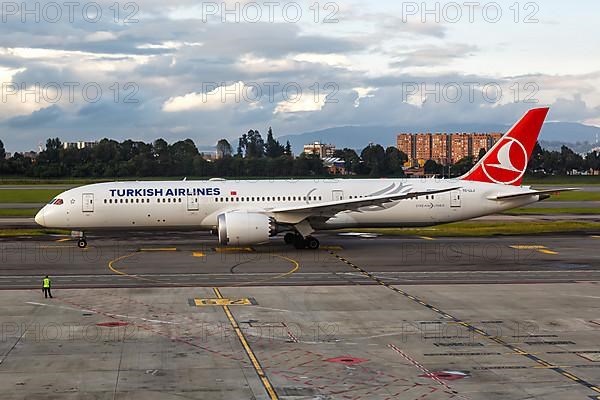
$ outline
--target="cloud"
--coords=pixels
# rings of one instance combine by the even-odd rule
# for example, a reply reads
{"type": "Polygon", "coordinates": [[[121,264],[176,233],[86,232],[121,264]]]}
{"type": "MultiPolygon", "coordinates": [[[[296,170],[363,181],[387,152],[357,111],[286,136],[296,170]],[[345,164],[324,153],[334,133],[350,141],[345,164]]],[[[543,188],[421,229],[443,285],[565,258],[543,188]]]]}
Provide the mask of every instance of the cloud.
{"type": "MultiPolygon", "coordinates": [[[[0,104],[0,135],[11,151],[30,149],[50,135],[67,139],[132,138],[150,141],[162,136],[172,141],[190,137],[200,144],[213,144],[222,137],[233,139],[251,128],[263,130],[272,125],[277,136],[341,125],[437,125],[441,122],[464,124],[480,122],[511,123],[526,109],[541,104],[554,105],[550,118],[568,121],[600,122],[600,66],[598,57],[590,52],[581,73],[551,73],[540,69],[529,75],[510,76],[503,71],[523,59],[523,48],[548,47],[544,56],[560,69],[570,63],[556,43],[567,33],[544,34],[544,43],[539,42],[542,26],[511,26],[520,32],[520,42],[497,47],[490,37],[500,36],[508,43],[506,27],[486,26],[484,31],[473,32],[473,27],[458,24],[402,22],[397,3],[364,4],[345,2],[338,11],[336,24],[315,23],[308,11],[300,23],[288,23],[279,18],[275,23],[221,23],[217,16],[204,23],[200,15],[201,7],[194,0],[152,1],[141,2],[136,24],[115,23],[109,11],[99,23],[73,22],[28,24],[13,18],[3,25],[3,40],[0,49],[0,77],[4,83],[26,84],[57,82],[98,83],[105,92],[98,103],[87,102],[78,90],[74,100],[55,103],[10,100],[0,104]],[[470,100],[466,90],[458,101],[407,92],[407,82],[432,86],[454,83],[463,86],[470,81],[480,85],[470,100]],[[489,104],[481,95],[481,85],[495,82],[504,94],[500,100],[489,104]],[[290,84],[300,88],[303,96],[297,101],[286,97],[290,84]],[[484,56],[492,51],[502,53],[504,63],[492,63],[484,56]],[[123,89],[127,83],[135,83],[135,103],[125,103],[124,98],[134,92],[123,89]],[[537,85],[534,94],[537,104],[524,101],[530,93],[528,83],[537,85]],[[466,60],[476,66],[463,73],[466,60]],[[119,88],[117,101],[111,88],[119,88]]],[[[115,1],[101,0],[100,4],[108,11],[115,1]]]]}
{"type": "Polygon", "coordinates": [[[360,100],[364,98],[370,98],[374,97],[374,91],[375,93],[378,89],[374,87],[356,87],[352,89],[357,95],[356,99],[354,103],[354,107],[356,108],[360,106],[360,100]]]}
{"type": "Polygon", "coordinates": [[[433,67],[446,64],[456,59],[462,59],[473,56],[478,50],[478,47],[474,45],[452,43],[442,46],[434,45],[424,46],[416,49],[404,50],[399,50],[395,58],[399,59],[391,65],[399,67],[433,67]]]}
{"type": "Polygon", "coordinates": [[[87,42],[95,42],[110,41],[118,39],[118,34],[114,33],[115,32],[101,31],[97,31],[99,32],[94,32],[85,36],[84,40],[87,42]]]}
{"type": "Polygon", "coordinates": [[[304,53],[300,53],[293,56],[292,59],[296,61],[303,62],[316,63],[323,64],[334,67],[341,67],[345,68],[349,67],[351,63],[347,56],[342,54],[326,54],[304,53]]]}
{"type": "Polygon", "coordinates": [[[286,100],[283,100],[278,103],[273,113],[275,114],[298,113],[320,111],[324,106],[327,99],[327,94],[323,93],[318,93],[313,95],[305,93],[298,96],[297,97],[293,96],[286,100]]]}
{"type": "Polygon", "coordinates": [[[588,121],[586,120],[594,121],[600,117],[600,106],[590,107],[586,102],[582,100],[582,95],[576,94],[571,99],[559,97],[553,104],[551,116],[550,116],[552,120],[565,121],[588,121]]]}
{"type": "Polygon", "coordinates": [[[180,96],[169,98],[164,104],[163,111],[168,112],[179,112],[195,110],[204,111],[213,111],[218,110],[224,107],[245,102],[251,106],[256,103],[253,100],[255,96],[253,92],[253,86],[247,86],[244,82],[240,81],[229,85],[219,86],[202,93],[193,92],[180,96]]]}
{"type": "Polygon", "coordinates": [[[192,42],[170,41],[166,41],[159,44],[145,44],[137,46],[138,49],[155,49],[174,50],[179,49],[183,47],[199,47],[204,45],[200,42],[192,42]]]}

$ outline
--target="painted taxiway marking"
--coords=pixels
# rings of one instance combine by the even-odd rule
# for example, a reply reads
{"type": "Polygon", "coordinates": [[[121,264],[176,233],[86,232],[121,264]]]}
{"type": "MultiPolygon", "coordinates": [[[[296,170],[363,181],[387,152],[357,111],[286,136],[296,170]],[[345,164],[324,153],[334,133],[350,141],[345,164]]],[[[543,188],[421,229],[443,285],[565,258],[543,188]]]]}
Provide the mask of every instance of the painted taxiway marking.
{"type": "Polygon", "coordinates": [[[343,247],[341,246],[321,246],[320,248],[323,250],[343,250],[343,247]]]}
{"type": "Polygon", "coordinates": [[[205,257],[205,253],[204,252],[196,251],[197,252],[192,252],[192,256],[195,257],[205,257]]]}
{"type": "Polygon", "coordinates": [[[508,247],[510,247],[514,249],[523,250],[529,250],[533,249],[536,250],[545,248],[545,246],[539,245],[512,245],[508,247]]]}
{"type": "Polygon", "coordinates": [[[72,240],[71,238],[63,238],[55,240],[55,242],[64,242],[72,240]]]}
{"type": "Polygon", "coordinates": [[[508,247],[519,250],[535,250],[539,252],[539,253],[553,255],[559,254],[558,252],[551,250],[549,250],[546,246],[540,245],[511,245],[508,247]]]}
{"type": "Polygon", "coordinates": [[[566,371],[561,366],[556,366],[542,359],[534,354],[527,352],[516,346],[505,341],[501,338],[493,335],[469,323],[451,315],[416,297],[388,283],[383,281],[378,277],[337,254],[335,252],[329,251],[331,255],[358,271],[362,274],[367,276],[372,280],[389,289],[433,311],[452,322],[463,326],[469,330],[515,353],[517,353],[544,367],[557,373],[573,381],[600,394],[600,388],[585,380],[573,374],[566,371]]]}
{"type": "MultiPolygon", "coordinates": [[[[119,257],[109,261],[108,266],[109,270],[118,275],[142,281],[165,285],[173,285],[178,287],[197,286],[197,283],[184,284],[175,282],[159,280],[151,278],[145,277],[144,274],[129,274],[114,267],[116,263],[137,255],[141,252],[137,251],[119,257]]],[[[279,274],[272,275],[266,278],[253,281],[245,282],[229,285],[223,285],[220,287],[236,287],[253,285],[287,277],[297,272],[300,268],[300,264],[295,260],[288,257],[276,254],[273,254],[273,256],[290,262],[293,266],[290,270],[279,274]]],[[[179,274],[173,275],[158,274],[150,276],[168,277],[168,275],[172,279],[182,279],[186,276],[195,276],[195,274],[179,274]]],[[[256,274],[236,274],[234,275],[251,276],[264,276],[268,274],[258,273],[256,274]]],[[[222,274],[222,276],[229,277],[232,275],[230,274],[222,274]]],[[[215,274],[211,274],[214,278],[215,274]]]]}
{"type": "Polygon", "coordinates": [[[254,252],[255,250],[251,247],[217,247],[213,249],[218,253],[233,252],[254,252]]]}
{"type": "Polygon", "coordinates": [[[238,298],[234,299],[230,298],[218,298],[204,298],[202,299],[198,298],[192,299],[193,305],[197,307],[208,306],[219,306],[242,305],[254,305],[259,304],[252,298],[238,298]]]}
{"type": "Polygon", "coordinates": [[[538,249],[538,252],[545,254],[555,255],[560,253],[547,249],[538,249]]]}
{"type": "Polygon", "coordinates": [[[172,247],[170,248],[140,248],[139,251],[143,252],[162,251],[177,251],[177,248],[172,247]]]}
{"type": "Polygon", "coordinates": [[[437,239],[427,236],[419,236],[417,237],[424,240],[427,240],[432,241],[437,239]]]}
{"type": "Polygon", "coordinates": [[[138,252],[134,252],[126,255],[121,256],[115,259],[110,261],[108,264],[108,268],[113,272],[119,275],[127,277],[134,279],[141,280],[149,282],[160,282],[162,281],[158,281],[151,279],[150,279],[135,275],[131,275],[122,271],[118,270],[114,267],[114,263],[118,262],[125,259],[132,257],[138,254],[138,252]]]}
{"type": "Polygon", "coordinates": [[[53,304],[49,304],[36,302],[25,302],[25,304],[27,304],[39,306],[50,307],[68,310],[80,312],[85,312],[89,313],[94,311],[92,311],[87,309],[77,308],[70,307],[53,304]]]}
{"type": "Polygon", "coordinates": [[[426,368],[419,363],[393,344],[388,344],[388,347],[397,353],[403,358],[433,380],[448,390],[453,394],[458,394],[458,392],[451,387],[426,368]]]}
{"type": "Polygon", "coordinates": [[[273,256],[288,261],[294,265],[294,267],[288,271],[268,278],[263,279],[250,282],[244,282],[242,283],[229,285],[228,287],[235,287],[251,285],[259,283],[264,283],[270,281],[287,277],[297,272],[300,268],[300,264],[295,260],[291,258],[277,254],[273,254],[273,256]]]}
{"type": "MultiPolygon", "coordinates": [[[[130,315],[127,315],[108,313],[105,312],[104,315],[111,317],[125,319],[138,319],[146,322],[164,324],[181,324],[177,322],[166,321],[154,319],[147,319],[147,318],[130,315]]],[[[54,304],[49,304],[34,302],[24,302],[27,304],[47,307],[56,308],[87,313],[98,314],[100,313],[96,311],[83,308],[77,308],[65,306],[54,304]]]]}
{"type": "MultiPolygon", "coordinates": [[[[272,385],[269,379],[265,373],[258,359],[251,348],[249,344],[232,313],[227,305],[223,305],[222,307],[229,321],[253,366],[270,399],[275,400],[279,399],[279,398],[272,385]]],[[[217,288],[212,288],[218,299],[224,299],[219,289],[217,288]]]]}

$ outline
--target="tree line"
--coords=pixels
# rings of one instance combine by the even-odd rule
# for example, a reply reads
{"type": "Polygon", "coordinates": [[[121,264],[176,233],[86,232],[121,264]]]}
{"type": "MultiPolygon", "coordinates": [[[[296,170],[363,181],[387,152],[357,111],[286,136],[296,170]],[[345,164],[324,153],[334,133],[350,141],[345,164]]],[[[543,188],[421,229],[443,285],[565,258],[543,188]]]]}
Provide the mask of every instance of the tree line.
{"type": "MultiPolygon", "coordinates": [[[[0,139],[0,176],[23,176],[41,178],[93,178],[197,176],[202,177],[271,177],[282,176],[304,177],[308,176],[325,177],[331,174],[318,156],[303,153],[295,157],[292,153],[290,143],[283,144],[274,138],[270,127],[265,141],[258,130],[250,130],[239,137],[235,152],[228,140],[222,139],[216,145],[217,158],[207,157],[200,152],[192,140],[188,139],[169,144],[162,138],[151,143],[129,140],[120,142],[109,139],[103,139],[91,148],[64,148],[62,142],[57,138],[47,140],[45,149],[38,154],[36,159],[29,158],[18,152],[6,160],[4,145],[0,139]]],[[[352,149],[346,148],[336,150],[333,156],[342,160],[347,173],[358,176],[379,177],[404,177],[404,165],[409,157],[396,148],[370,144],[359,153],[352,149]]],[[[582,157],[564,145],[560,151],[547,151],[536,145],[528,166],[528,173],[542,175],[566,175],[576,171],[600,170],[600,154],[593,151],[582,157]]],[[[485,152],[482,148],[477,157],[466,157],[451,166],[443,166],[429,159],[424,166],[426,174],[441,176],[458,176],[467,172],[485,152]]]]}
{"type": "MultiPolygon", "coordinates": [[[[223,139],[216,145],[221,157],[216,159],[203,155],[192,140],[188,139],[169,144],[163,139],[158,139],[151,143],[129,140],[120,142],[109,139],[103,139],[93,146],[80,149],[65,147],[58,138],[48,139],[44,150],[39,153],[35,160],[16,152],[8,161],[2,157],[0,161],[0,174],[41,178],[95,178],[192,176],[207,177],[268,176],[296,176],[327,175],[321,160],[316,157],[306,156],[293,157],[290,150],[276,142],[278,146],[276,156],[266,156],[267,144],[271,144],[272,132],[266,142],[261,144],[262,150],[258,153],[253,141],[260,135],[257,130],[253,135],[245,134],[240,138],[241,154],[233,154],[230,143],[223,139]],[[280,152],[278,147],[283,147],[284,151],[280,152]]],[[[0,154],[4,153],[4,147],[0,144],[0,154]]]]}

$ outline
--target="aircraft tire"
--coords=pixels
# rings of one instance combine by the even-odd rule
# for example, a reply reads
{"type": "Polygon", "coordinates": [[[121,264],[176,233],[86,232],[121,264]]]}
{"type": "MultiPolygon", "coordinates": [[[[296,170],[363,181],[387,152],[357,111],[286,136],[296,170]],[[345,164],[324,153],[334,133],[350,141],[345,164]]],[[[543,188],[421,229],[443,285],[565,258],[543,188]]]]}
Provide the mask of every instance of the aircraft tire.
{"type": "Polygon", "coordinates": [[[284,235],[284,240],[285,244],[293,244],[296,236],[294,233],[289,232],[284,235]]]}
{"type": "Polygon", "coordinates": [[[295,235],[294,239],[293,244],[296,249],[305,249],[307,246],[307,242],[303,237],[299,235],[295,235]]]}
{"type": "Polygon", "coordinates": [[[311,236],[310,236],[305,239],[307,248],[313,250],[317,250],[319,247],[320,245],[319,240],[311,236]]]}

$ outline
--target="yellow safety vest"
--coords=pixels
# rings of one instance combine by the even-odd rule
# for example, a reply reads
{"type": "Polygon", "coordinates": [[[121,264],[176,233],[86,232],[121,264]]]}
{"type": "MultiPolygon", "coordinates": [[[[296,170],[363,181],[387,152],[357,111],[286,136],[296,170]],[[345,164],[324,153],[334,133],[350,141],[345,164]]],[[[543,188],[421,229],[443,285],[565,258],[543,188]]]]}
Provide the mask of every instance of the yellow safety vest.
{"type": "Polygon", "coordinates": [[[43,287],[46,288],[50,288],[51,282],[49,278],[44,278],[43,281],[43,287]]]}

